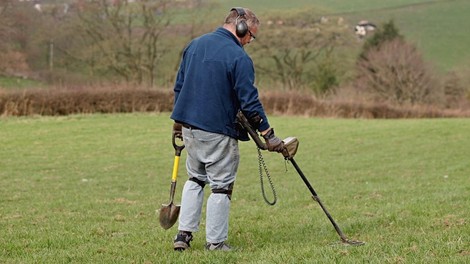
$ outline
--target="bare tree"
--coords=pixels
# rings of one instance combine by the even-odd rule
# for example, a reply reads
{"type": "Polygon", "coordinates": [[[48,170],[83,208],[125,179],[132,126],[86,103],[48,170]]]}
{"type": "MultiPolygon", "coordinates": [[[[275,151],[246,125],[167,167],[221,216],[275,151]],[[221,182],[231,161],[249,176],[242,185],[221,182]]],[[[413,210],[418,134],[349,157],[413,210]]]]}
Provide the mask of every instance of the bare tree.
{"type": "Polygon", "coordinates": [[[421,55],[413,45],[407,43],[400,38],[385,42],[380,46],[370,49],[358,63],[357,67],[358,75],[358,79],[356,86],[376,101],[389,102],[400,105],[433,104],[440,104],[443,96],[443,89],[427,64],[423,60],[421,55]]]}
{"type": "Polygon", "coordinates": [[[4,75],[25,77],[29,71],[29,66],[27,60],[27,48],[29,41],[32,37],[32,33],[35,25],[39,24],[37,19],[31,6],[25,3],[22,3],[11,0],[8,0],[0,2],[0,74],[4,75]]]}
{"type": "Polygon", "coordinates": [[[5,47],[8,43],[8,39],[9,31],[11,30],[12,26],[9,16],[7,16],[7,12],[9,7],[10,7],[10,1],[6,1],[4,2],[0,2],[0,48],[3,52],[5,51],[5,47]]]}
{"type": "Polygon", "coordinates": [[[338,83],[340,72],[339,67],[333,67],[338,63],[336,53],[338,48],[346,43],[351,43],[348,37],[347,27],[336,21],[343,21],[338,18],[316,18],[310,11],[288,17],[267,19],[262,26],[261,34],[256,40],[256,44],[247,48],[254,50],[253,56],[256,60],[256,69],[259,76],[272,82],[277,82],[287,89],[300,89],[305,88],[314,90],[318,94],[326,92],[338,83]]]}
{"type": "Polygon", "coordinates": [[[96,71],[116,74],[122,77],[129,83],[147,83],[153,86],[156,76],[156,70],[160,59],[172,47],[167,43],[162,43],[162,35],[166,30],[171,20],[171,16],[167,7],[170,1],[158,1],[144,0],[133,3],[126,1],[118,1],[111,3],[105,0],[92,0],[84,4],[83,8],[79,15],[80,22],[74,30],[79,36],[82,43],[88,43],[83,49],[73,51],[62,48],[69,56],[86,63],[96,71]]]}

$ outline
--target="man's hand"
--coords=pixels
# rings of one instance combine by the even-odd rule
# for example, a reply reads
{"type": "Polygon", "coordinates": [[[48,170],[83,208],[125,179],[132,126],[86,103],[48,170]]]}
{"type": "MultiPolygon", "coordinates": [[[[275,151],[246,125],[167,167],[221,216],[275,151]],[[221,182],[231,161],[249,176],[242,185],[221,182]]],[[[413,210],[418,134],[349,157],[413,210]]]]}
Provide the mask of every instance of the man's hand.
{"type": "Polygon", "coordinates": [[[182,124],[175,122],[173,125],[173,130],[172,132],[175,137],[180,139],[183,140],[182,135],[182,124]]]}
{"type": "Polygon", "coordinates": [[[274,131],[274,129],[270,128],[267,133],[263,135],[263,137],[265,140],[268,150],[272,152],[282,152],[284,149],[284,144],[282,140],[275,136],[274,131]]]}

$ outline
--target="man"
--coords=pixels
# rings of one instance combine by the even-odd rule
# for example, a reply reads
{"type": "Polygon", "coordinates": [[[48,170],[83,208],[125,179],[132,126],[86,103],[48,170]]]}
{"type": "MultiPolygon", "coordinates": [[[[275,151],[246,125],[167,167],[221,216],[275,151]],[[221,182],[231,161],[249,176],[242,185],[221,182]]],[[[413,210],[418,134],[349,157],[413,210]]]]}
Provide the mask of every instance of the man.
{"type": "Polygon", "coordinates": [[[248,140],[247,134],[237,126],[236,113],[241,110],[263,137],[270,151],[281,152],[284,147],[282,141],[274,135],[274,131],[270,126],[261,103],[258,98],[258,92],[254,84],[254,67],[251,59],[244,50],[243,46],[253,41],[258,31],[259,21],[253,12],[245,8],[233,8],[226,18],[224,24],[213,32],[195,39],[185,48],[174,86],[175,100],[171,118],[175,121],[173,132],[178,136],[182,136],[187,152],[186,166],[189,177],[183,189],[178,231],[174,241],[174,249],[181,251],[189,248],[193,232],[198,231],[204,195],[204,188],[207,183],[212,191],[207,201],[206,216],[206,249],[227,251],[231,249],[227,242],[231,196],[239,163],[238,140],[248,140]]]}

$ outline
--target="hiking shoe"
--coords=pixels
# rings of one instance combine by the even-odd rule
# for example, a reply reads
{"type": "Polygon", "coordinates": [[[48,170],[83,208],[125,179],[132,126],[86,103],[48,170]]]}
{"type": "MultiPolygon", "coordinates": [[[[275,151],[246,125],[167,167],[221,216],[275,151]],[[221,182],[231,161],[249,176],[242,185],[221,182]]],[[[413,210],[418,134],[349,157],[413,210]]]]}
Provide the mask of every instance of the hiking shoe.
{"type": "Polygon", "coordinates": [[[190,247],[190,243],[193,239],[193,237],[191,233],[189,232],[179,231],[175,238],[174,243],[174,250],[179,251],[183,251],[189,248],[190,247]]]}
{"type": "Polygon", "coordinates": [[[206,243],[205,249],[210,251],[214,251],[218,250],[223,251],[232,251],[232,249],[229,245],[224,242],[219,242],[221,243],[216,243],[214,244],[210,243],[206,243]]]}

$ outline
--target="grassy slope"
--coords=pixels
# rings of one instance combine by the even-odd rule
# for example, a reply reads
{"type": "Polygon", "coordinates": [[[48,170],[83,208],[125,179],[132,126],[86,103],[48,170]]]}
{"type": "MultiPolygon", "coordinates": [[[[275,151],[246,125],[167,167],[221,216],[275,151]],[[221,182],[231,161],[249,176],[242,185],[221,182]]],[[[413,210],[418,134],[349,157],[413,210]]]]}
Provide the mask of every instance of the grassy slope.
{"type": "Polygon", "coordinates": [[[393,19],[397,26],[407,39],[417,44],[427,59],[431,61],[442,70],[468,65],[470,61],[470,54],[466,53],[467,48],[470,44],[470,38],[465,25],[469,23],[470,1],[442,1],[436,3],[413,6],[409,6],[397,9],[385,9],[372,12],[358,12],[348,15],[353,21],[355,21],[365,17],[371,21],[376,21],[380,24],[389,20],[393,19]]]}
{"type": "MultiPolygon", "coordinates": [[[[197,260],[201,263],[355,263],[421,263],[425,262],[462,263],[468,261],[470,251],[468,222],[470,201],[468,184],[470,147],[470,123],[467,119],[368,120],[309,119],[296,117],[272,117],[271,122],[281,137],[297,136],[301,142],[296,160],[341,228],[349,237],[366,241],[367,245],[357,248],[339,246],[336,233],[291,166],[277,154],[265,153],[265,159],[273,178],[279,198],[278,205],[271,207],[264,204],[260,191],[255,148],[251,142],[241,143],[242,161],[234,194],[229,241],[240,250],[229,254],[210,254],[203,251],[204,232],[197,233],[191,252],[179,254],[172,251],[171,243],[176,227],[166,232],[159,227],[155,211],[163,203],[167,203],[173,156],[170,138],[171,121],[166,114],[130,114],[59,117],[0,119],[0,228],[0,263],[131,263],[180,263],[197,260]]],[[[178,199],[185,176],[182,162],[177,192],[178,199]]]]}
{"type": "MultiPolygon", "coordinates": [[[[470,37],[465,26],[469,23],[470,1],[462,0],[384,0],[380,1],[360,0],[353,0],[349,1],[339,0],[326,1],[320,0],[301,0],[283,1],[261,0],[255,2],[243,0],[237,1],[237,5],[249,7],[260,14],[272,10],[283,10],[300,9],[314,6],[320,9],[326,15],[333,14],[345,17],[352,27],[355,23],[361,20],[368,20],[379,25],[393,19],[400,30],[409,40],[417,44],[423,52],[426,58],[433,62],[440,70],[447,70],[468,64],[470,60],[470,55],[466,50],[470,43],[470,37]]],[[[220,1],[222,8],[227,9],[234,5],[233,1],[220,1]]]]}

